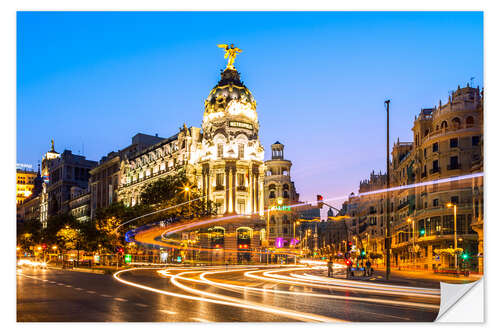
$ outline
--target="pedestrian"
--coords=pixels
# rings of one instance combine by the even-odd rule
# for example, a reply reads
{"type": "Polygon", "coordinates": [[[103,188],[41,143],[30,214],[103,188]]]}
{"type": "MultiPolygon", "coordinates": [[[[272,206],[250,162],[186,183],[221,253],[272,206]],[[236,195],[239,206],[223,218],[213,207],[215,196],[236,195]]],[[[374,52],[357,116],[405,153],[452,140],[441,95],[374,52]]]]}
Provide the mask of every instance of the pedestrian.
{"type": "Polygon", "coordinates": [[[370,263],[369,258],[366,263],[366,268],[369,276],[370,276],[374,273],[372,273],[371,262],[370,263]]]}
{"type": "Polygon", "coordinates": [[[333,266],[332,257],[330,257],[328,263],[327,262],[328,270],[328,277],[333,277],[333,266]]]}

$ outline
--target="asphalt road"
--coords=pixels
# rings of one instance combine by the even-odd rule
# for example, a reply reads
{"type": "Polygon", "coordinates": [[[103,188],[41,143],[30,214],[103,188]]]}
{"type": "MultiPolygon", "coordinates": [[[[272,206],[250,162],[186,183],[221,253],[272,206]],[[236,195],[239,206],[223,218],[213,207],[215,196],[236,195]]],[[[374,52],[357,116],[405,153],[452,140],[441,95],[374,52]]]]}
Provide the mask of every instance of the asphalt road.
{"type": "Polygon", "coordinates": [[[318,276],[315,272],[304,268],[276,267],[265,268],[241,267],[223,267],[201,268],[136,269],[119,273],[115,276],[48,269],[48,270],[25,268],[17,276],[17,320],[21,322],[102,322],[110,321],[133,322],[171,321],[178,322],[274,322],[297,321],[369,321],[374,322],[433,321],[439,312],[439,290],[400,288],[396,286],[382,286],[376,283],[349,281],[318,276]]]}

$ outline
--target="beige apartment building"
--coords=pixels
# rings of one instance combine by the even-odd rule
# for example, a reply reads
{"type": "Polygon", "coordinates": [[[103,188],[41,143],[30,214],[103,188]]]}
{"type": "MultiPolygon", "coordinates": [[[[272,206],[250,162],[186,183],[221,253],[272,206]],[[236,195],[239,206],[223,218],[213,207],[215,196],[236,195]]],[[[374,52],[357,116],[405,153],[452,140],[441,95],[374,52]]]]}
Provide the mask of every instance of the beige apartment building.
{"type": "MultiPolygon", "coordinates": [[[[457,241],[457,248],[463,250],[457,257],[459,266],[482,271],[483,253],[483,179],[482,175],[483,167],[483,96],[480,88],[467,87],[454,90],[446,104],[429,109],[423,109],[413,123],[413,142],[395,142],[392,151],[392,159],[390,167],[391,183],[389,218],[391,225],[391,265],[397,267],[430,270],[454,267],[455,256],[446,252],[454,248],[455,237],[457,241]],[[456,208],[456,230],[454,226],[454,204],[456,208]]],[[[350,217],[346,221],[349,227],[349,236],[357,246],[365,248],[367,253],[380,258],[384,253],[387,195],[383,193],[370,193],[385,188],[385,174],[372,174],[369,180],[361,182],[358,195],[352,194],[344,204],[343,212],[350,217]]],[[[342,244],[333,244],[334,248],[340,249],[342,244]]],[[[384,259],[377,259],[382,264],[384,259]]]]}

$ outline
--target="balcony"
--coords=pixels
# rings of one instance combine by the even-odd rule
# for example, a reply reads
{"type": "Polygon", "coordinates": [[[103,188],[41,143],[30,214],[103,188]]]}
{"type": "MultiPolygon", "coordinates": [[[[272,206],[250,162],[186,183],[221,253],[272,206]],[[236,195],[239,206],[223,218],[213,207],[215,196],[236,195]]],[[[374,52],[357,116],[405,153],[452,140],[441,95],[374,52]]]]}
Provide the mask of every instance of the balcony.
{"type": "Polygon", "coordinates": [[[214,191],[220,191],[224,190],[224,186],[222,185],[217,185],[214,187],[214,191]]]}
{"type": "Polygon", "coordinates": [[[245,191],[247,191],[247,187],[243,185],[239,185],[238,187],[237,185],[237,191],[247,192],[245,191]]]}
{"type": "Polygon", "coordinates": [[[451,164],[453,165],[448,165],[447,168],[447,170],[456,170],[461,168],[461,164],[451,164]]]}
{"type": "Polygon", "coordinates": [[[434,168],[429,171],[429,174],[439,173],[441,171],[439,166],[438,168],[434,168]]]}

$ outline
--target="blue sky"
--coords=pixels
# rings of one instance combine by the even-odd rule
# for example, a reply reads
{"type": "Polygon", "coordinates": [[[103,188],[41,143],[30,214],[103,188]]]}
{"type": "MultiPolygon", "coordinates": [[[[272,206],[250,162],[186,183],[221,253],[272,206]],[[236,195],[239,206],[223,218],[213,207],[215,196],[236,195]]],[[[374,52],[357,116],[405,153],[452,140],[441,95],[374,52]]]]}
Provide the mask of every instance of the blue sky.
{"type": "Polygon", "coordinates": [[[483,15],[479,12],[410,12],[252,12],[243,13],[155,12],[18,12],[17,22],[17,162],[36,165],[54,137],[57,152],[68,149],[85,154],[89,159],[98,160],[110,151],[123,148],[129,144],[132,136],[139,132],[167,137],[174,134],[184,122],[189,126],[201,126],[204,100],[217,81],[226,62],[217,43],[234,43],[244,51],[234,64],[256,99],[260,125],[260,138],[269,158],[269,145],[277,140],[285,144],[285,157],[293,161],[292,175],[302,199],[313,200],[317,192],[327,197],[335,197],[357,191],[360,180],[368,177],[371,170],[385,169],[385,117],[384,100],[391,98],[391,140],[410,141],[413,118],[422,108],[436,106],[441,98],[446,103],[449,91],[465,85],[474,76],[473,85],[483,87],[483,15]]]}

